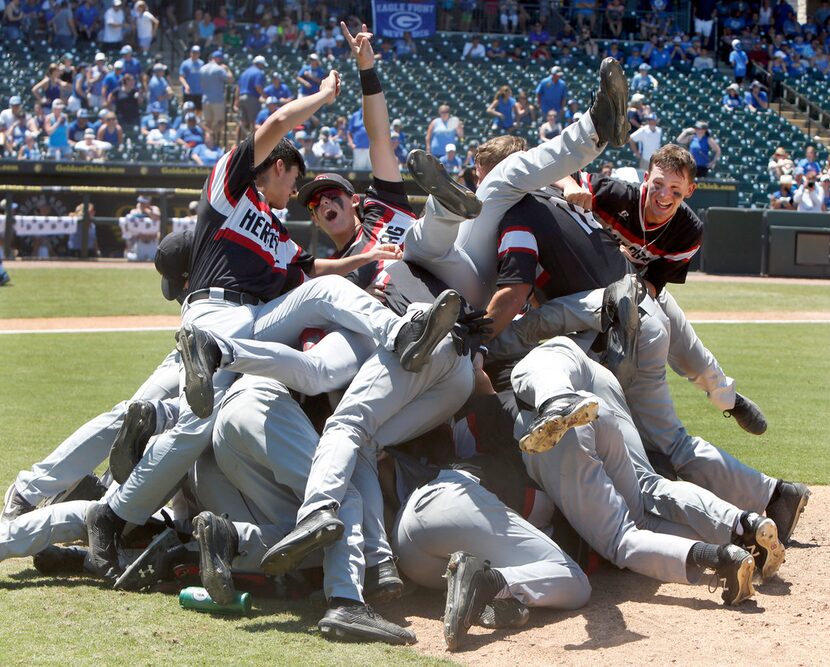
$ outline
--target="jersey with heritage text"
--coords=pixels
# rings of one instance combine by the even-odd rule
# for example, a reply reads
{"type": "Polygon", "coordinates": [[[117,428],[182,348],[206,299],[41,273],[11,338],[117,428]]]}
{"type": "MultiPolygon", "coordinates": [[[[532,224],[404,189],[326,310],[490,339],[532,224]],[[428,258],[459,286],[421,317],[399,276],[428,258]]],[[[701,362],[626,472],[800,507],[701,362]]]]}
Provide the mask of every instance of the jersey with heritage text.
{"type": "Polygon", "coordinates": [[[637,185],[597,174],[581,173],[582,184],[592,192],[593,209],[596,215],[609,231],[627,250],[633,262],[644,269],[641,274],[660,292],[666,283],[685,283],[690,260],[701,247],[702,223],[696,214],[683,202],[673,217],[661,225],[649,226],[645,221],[643,210],[646,184],[637,185]]]}
{"type": "Polygon", "coordinates": [[[286,228],[278,219],[254,184],[254,134],[223,155],[214,167],[203,188],[198,210],[190,268],[190,291],[211,287],[225,288],[247,293],[267,302],[303,282],[303,271],[310,272],[313,258],[291,239],[286,228]]]}

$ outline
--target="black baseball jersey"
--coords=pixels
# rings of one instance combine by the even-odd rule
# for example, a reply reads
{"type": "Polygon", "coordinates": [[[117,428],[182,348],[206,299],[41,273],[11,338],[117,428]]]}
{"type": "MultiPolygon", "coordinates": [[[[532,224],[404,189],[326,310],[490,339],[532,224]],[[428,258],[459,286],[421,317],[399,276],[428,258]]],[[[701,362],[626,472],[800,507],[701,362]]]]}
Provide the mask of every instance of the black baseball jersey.
{"type": "Polygon", "coordinates": [[[267,302],[303,282],[305,273],[310,271],[315,259],[290,239],[287,229],[276,217],[254,183],[254,139],[252,134],[239,145],[223,155],[214,167],[203,188],[199,205],[189,272],[191,291],[212,287],[220,287],[247,293],[267,302]]]}
{"type": "Polygon", "coordinates": [[[673,217],[661,225],[648,226],[643,215],[646,192],[645,184],[637,185],[597,174],[581,173],[582,184],[592,192],[593,210],[599,219],[609,231],[627,250],[632,261],[640,267],[643,277],[653,284],[658,293],[662,290],[666,283],[685,283],[690,260],[700,248],[702,235],[702,222],[684,202],[673,217]]]}
{"type": "Polygon", "coordinates": [[[528,194],[507,212],[499,225],[498,267],[497,286],[501,287],[513,284],[530,284],[535,286],[545,300],[604,287],[632,272],[632,267],[620,250],[619,245],[591,215],[559,198],[528,194]]]}

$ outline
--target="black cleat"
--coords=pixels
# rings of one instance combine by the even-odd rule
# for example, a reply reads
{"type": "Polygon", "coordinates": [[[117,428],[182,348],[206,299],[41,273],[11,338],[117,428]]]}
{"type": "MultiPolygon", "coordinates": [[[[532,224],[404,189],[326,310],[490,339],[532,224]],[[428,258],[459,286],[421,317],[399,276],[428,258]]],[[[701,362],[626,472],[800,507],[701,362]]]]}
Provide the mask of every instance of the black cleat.
{"type": "Polygon", "coordinates": [[[454,214],[466,219],[476,218],[480,213],[482,206],[481,202],[477,199],[475,193],[457,182],[448,174],[438,159],[422,150],[416,149],[409,152],[407,159],[407,166],[410,174],[421,189],[432,195],[437,201],[454,214]]]}
{"type": "Polygon", "coordinates": [[[286,537],[267,551],[261,562],[261,567],[266,574],[277,575],[283,575],[299,566],[308,555],[340,539],[344,531],[344,526],[332,508],[323,508],[313,512],[299,523],[286,537]]]}
{"type": "Polygon", "coordinates": [[[43,575],[60,575],[83,574],[85,570],[84,563],[88,552],[86,548],[74,546],[63,547],[51,545],[33,556],[33,565],[38,572],[43,575]]]}
{"type": "Polygon", "coordinates": [[[615,147],[624,147],[627,143],[630,130],[630,124],[627,117],[628,89],[628,83],[623,70],[618,61],[609,57],[602,61],[599,72],[600,87],[589,110],[600,144],[608,143],[615,147]]]}
{"type": "Polygon", "coordinates": [[[747,432],[754,435],[762,435],[767,429],[767,421],[759,407],[751,400],[736,392],[735,406],[731,409],[723,411],[724,417],[733,417],[741,428],[747,432]]]}
{"type": "Polygon", "coordinates": [[[124,484],[143,455],[145,447],[156,430],[157,419],[155,407],[148,401],[139,400],[131,403],[128,407],[123,423],[117,434],[109,455],[109,468],[114,480],[119,484],[124,484]]]}
{"type": "Polygon", "coordinates": [[[387,602],[401,598],[403,591],[403,583],[396,566],[394,560],[390,559],[365,569],[363,592],[364,599],[370,603],[387,602]]]}
{"type": "Polygon", "coordinates": [[[414,633],[385,619],[363,603],[349,600],[332,601],[332,607],[327,610],[324,616],[318,623],[318,627],[325,637],[345,641],[378,641],[395,645],[414,644],[416,640],[414,633]]]}
{"type": "Polygon", "coordinates": [[[520,439],[519,444],[521,450],[527,453],[541,453],[552,449],[569,429],[590,423],[597,418],[599,403],[597,398],[593,396],[586,397],[573,393],[569,393],[550,398],[540,406],[539,414],[530,425],[525,435],[520,439]]]}
{"type": "Polygon", "coordinates": [[[484,610],[479,617],[477,621],[477,625],[487,628],[494,629],[514,629],[522,627],[527,624],[530,615],[529,610],[526,606],[514,598],[508,598],[506,599],[495,599],[491,603],[486,605],[484,610]]]}
{"type": "Polygon", "coordinates": [[[192,411],[197,417],[206,418],[212,414],[214,406],[214,391],[212,378],[221,361],[221,350],[213,338],[206,332],[192,325],[184,325],[176,335],[177,345],[185,371],[185,394],[192,411]]]}
{"type": "Polygon", "coordinates": [[[608,332],[606,349],[601,358],[602,363],[615,375],[623,388],[628,387],[635,378],[638,367],[638,342],[640,327],[639,304],[645,296],[645,289],[635,274],[628,274],[606,288],[603,296],[602,317],[603,330],[608,332]]]}
{"type": "Polygon", "coordinates": [[[411,319],[402,326],[395,340],[395,351],[400,357],[401,366],[406,370],[412,372],[419,372],[441,340],[452,330],[457,321],[461,307],[461,297],[456,291],[448,289],[442,292],[436,299],[431,307],[425,311],[416,313],[411,319]]]}
{"type": "Polygon", "coordinates": [[[174,560],[178,562],[177,556],[183,554],[185,548],[175,531],[171,528],[167,528],[153,539],[147,547],[123,572],[114,583],[114,588],[118,590],[135,591],[146,590],[161,582],[169,581],[174,578],[173,572],[174,560]]]}
{"type": "Polygon", "coordinates": [[[787,546],[803,512],[809,500],[811,493],[807,486],[803,484],[780,480],[777,487],[778,497],[767,506],[766,511],[767,517],[773,520],[777,526],[779,539],[787,546]]]}
{"type": "Polygon", "coordinates": [[[718,555],[721,564],[716,568],[716,576],[719,582],[723,587],[722,599],[727,606],[736,605],[754,595],[755,591],[752,584],[752,580],[755,567],[755,560],[751,554],[737,545],[730,544],[718,546],[718,555]]]}
{"type": "Polygon", "coordinates": [[[93,503],[87,509],[85,519],[88,535],[89,555],[88,562],[91,572],[107,579],[114,580],[123,572],[119,560],[119,549],[120,535],[126,523],[123,519],[117,516],[106,503],[93,503]]]}
{"type": "Polygon", "coordinates": [[[472,624],[481,617],[487,605],[493,603],[495,595],[505,586],[503,575],[491,569],[487,561],[483,562],[466,552],[458,551],[450,556],[445,576],[447,583],[447,594],[443,622],[444,637],[449,651],[457,650],[472,624]]]}
{"type": "Polygon", "coordinates": [[[740,538],[743,546],[755,559],[755,567],[762,579],[766,580],[776,574],[785,560],[785,549],[779,539],[776,524],[769,518],[762,517],[752,512],[747,518],[744,535],[740,538]]]}
{"type": "Polygon", "coordinates": [[[230,604],[234,599],[236,593],[232,577],[231,562],[238,552],[238,533],[230,520],[203,510],[193,521],[193,537],[198,541],[200,554],[200,574],[203,585],[213,600],[219,604],[230,604]]]}
{"type": "Polygon", "coordinates": [[[22,515],[32,511],[36,508],[24,498],[17,490],[14,483],[8,489],[5,495],[2,515],[0,515],[0,523],[7,523],[12,521],[22,515]]]}
{"type": "Polygon", "coordinates": [[[39,503],[39,507],[45,507],[54,504],[79,500],[96,501],[100,500],[106,493],[107,487],[97,475],[91,473],[86,475],[79,480],[64,491],[46,499],[39,503]]]}

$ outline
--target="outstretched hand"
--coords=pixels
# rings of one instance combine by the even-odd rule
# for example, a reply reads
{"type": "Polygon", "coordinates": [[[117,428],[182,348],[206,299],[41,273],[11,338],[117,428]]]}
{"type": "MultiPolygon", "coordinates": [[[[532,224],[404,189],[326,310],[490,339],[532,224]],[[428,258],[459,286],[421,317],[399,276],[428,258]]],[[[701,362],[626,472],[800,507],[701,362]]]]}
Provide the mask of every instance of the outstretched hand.
{"type": "Polygon", "coordinates": [[[340,73],[336,70],[331,70],[327,76],[323,80],[320,85],[320,91],[325,94],[327,103],[332,103],[340,93],[340,73]]]}
{"type": "Polygon", "coordinates": [[[359,69],[365,70],[374,67],[375,55],[371,43],[371,39],[374,33],[370,33],[366,24],[362,24],[362,29],[356,35],[352,36],[345,22],[341,21],[340,26],[343,36],[357,62],[359,69]]]}

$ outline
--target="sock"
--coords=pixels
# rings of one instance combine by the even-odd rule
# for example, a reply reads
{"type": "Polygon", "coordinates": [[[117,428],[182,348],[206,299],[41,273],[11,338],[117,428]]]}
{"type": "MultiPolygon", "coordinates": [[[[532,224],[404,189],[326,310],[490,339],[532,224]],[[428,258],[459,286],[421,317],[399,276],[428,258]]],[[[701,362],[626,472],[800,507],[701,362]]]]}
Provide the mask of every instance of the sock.
{"type": "Polygon", "coordinates": [[[701,542],[696,542],[692,547],[687,558],[687,564],[702,568],[707,568],[716,569],[720,563],[720,558],[718,552],[718,546],[701,542]]]}

